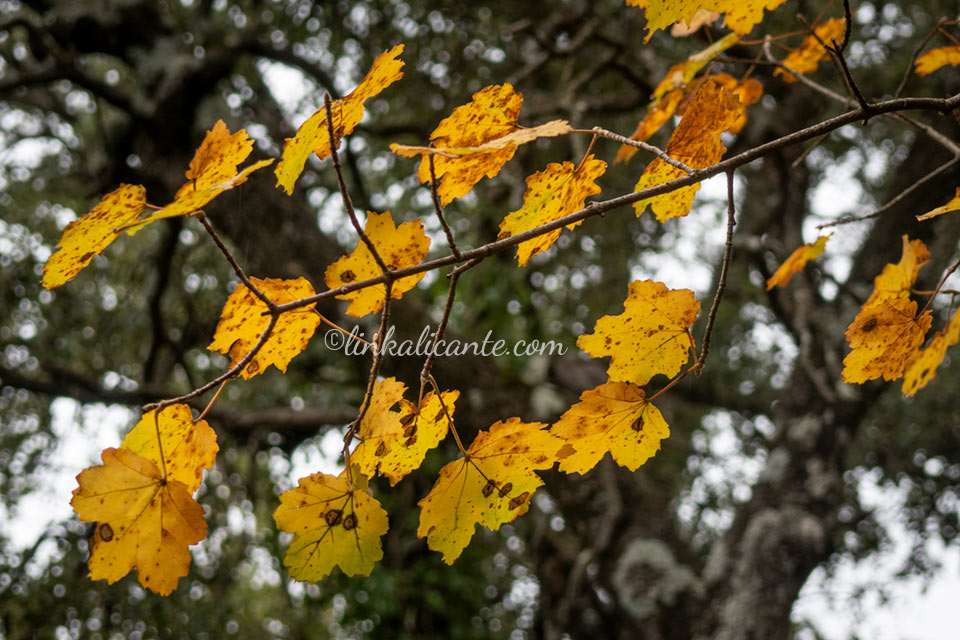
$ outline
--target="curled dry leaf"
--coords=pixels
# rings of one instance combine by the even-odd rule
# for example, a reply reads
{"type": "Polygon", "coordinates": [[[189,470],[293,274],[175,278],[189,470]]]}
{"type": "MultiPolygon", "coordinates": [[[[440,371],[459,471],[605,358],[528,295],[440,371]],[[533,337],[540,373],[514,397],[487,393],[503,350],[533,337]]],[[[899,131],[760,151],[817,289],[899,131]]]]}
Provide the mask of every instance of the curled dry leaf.
{"type": "Polygon", "coordinates": [[[793,276],[804,268],[806,264],[820,256],[823,252],[828,241],[832,234],[819,237],[813,244],[806,244],[798,248],[782,263],[774,274],[767,281],[767,291],[777,286],[785,287],[793,276]]]}
{"type": "Polygon", "coordinates": [[[943,206],[936,208],[924,214],[917,216],[917,220],[926,220],[947,213],[949,213],[960,210],[960,188],[957,188],[955,196],[943,206]]]}

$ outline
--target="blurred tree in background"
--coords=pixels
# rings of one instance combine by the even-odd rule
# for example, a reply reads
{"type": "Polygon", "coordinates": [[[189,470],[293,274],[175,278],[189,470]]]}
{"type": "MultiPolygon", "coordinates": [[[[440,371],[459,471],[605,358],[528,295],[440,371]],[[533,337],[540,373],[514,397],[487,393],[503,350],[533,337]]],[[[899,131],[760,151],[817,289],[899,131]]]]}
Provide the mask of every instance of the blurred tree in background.
{"type": "MultiPolygon", "coordinates": [[[[0,637],[206,637],[532,637],[787,638],[808,623],[790,619],[794,604],[813,570],[884,553],[889,534],[861,498],[862,482],[899,487],[907,502],[901,516],[913,538],[902,576],[936,572],[927,540],[956,541],[960,465],[955,363],[909,402],[883,382],[854,387],[839,381],[844,331],[885,263],[898,259],[901,233],[925,240],[934,254],[917,287],[930,290],[956,255],[960,216],[919,225],[913,216],[945,203],[957,185],[957,170],[947,170],[870,222],[838,227],[829,260],[802,273],[785,289],[765,292],[765,278],[819,223],[875,209],[957,154],[949,146],[894,118],[845,127],[814,144],[778,150],[738,172],[739,211],[734,260],[708,366],[701,378],[688,378],[662,400],[672,433],[657,457],[634,474],[605,461],[584,477],[551,473],[529,513],[496,533],[482,532],[450,568],[416,536],[417,503],[455,451],[450,443],[429,455],[423,470],[379,496],[391,517],[384,559],[368,579],[329,578],[315,585],[292,582],[280,562],[286,543],[271,519],[277,494],[293,484],[291,467],[356,416],[368,362],[313,343],[287,370],[231,386],[208,418],[218,432],[222,452],[201,493],[211,532],[195,550],[192,571],[169,599],[145,593],[131,575],[113,587],[85,579],[89,525],[70,519],[23,533],[47,514],[26,512],[30,497],[60,473],[67,435],[116,444],[117,411],[181,393],[222,372],[226,360],[205,351],[234,276],[192,220],[173,219],[114,245],[75,281],[51,293],[40,288],[40,271],[65,225],[120,182],[143,184],[151,194],[173,194],[200,139],[218,118],[256,138],[259,155],[275,155],[300,122],[322,105],[322,91],[338,96],[354,87],[377,54],[404,41],[406,76],[369,105],[370,114],[342,150],[356,206],[432,222],[429,193],[413,176],[416,164],[388,153],[389,142],[423,144],[439,120],[485,85],[509,81],[525,95],[524,122],[559,118],[630,134],[668,67],[709,44],[709,28],[684,39],[658,34],[642,48],[643,14],[617,0],[552,3],[244,0],[104,0],[96,3],[0,0],[0,503],[0,618],[0,637]]],[[[704,188],[689,219],[664,226],[624,209],[590,221],[522,269],[509,251],[486,261],[463,279],[450,326],[463,339],[555,339],[568,346],[567,355],[535,358],[440,358],[433,372],[442,386],[463,391],[456,424],[469,435],[511,415],[551,423],[584,391],[603,381],[604,367],[579,353],[574,342],[600,315],[620,312],[628,281],[649,277],[711,296],[723,242],[725,205],[704,188]]],[[[251,275],[322,281],[325,268],[355,243],[340,207],[335,175],[324,165],[310,164],[292,198],[263,178],[223,196],[208,210],[251,275]]],[[[867,97],[891,96],[923,37],[941,17],[956,18],[956,2],[928,0],[900,5],[859,2],[848,59],[867,97]]],[[[550,162],[582,157],[588,136],[528,144],[505,171],[447,209],[461,245],[476,246],[496,237],[499,220],[521,203],[525,177],[550,162]]],[[[766,89],[731,154],[843,112],[847,107],[801,85],[787,85],[761,64],[751,71],[766,89]]],[[[434,273],[395,307],[394,324],[409,338],[439,317],[447,283],[434,273]]],[[[812,21],[828,3],[798,0],[769,15],[753,34],[796,31],[798,13],[812,21]]],[[[611,168],[603,180],[604,197],[631,192],[643,165],[640,158],[611,168]]],[[[904,95],[943,97],[958,89],[948,72],[910,81],[904,95]]],[[[415,386],[421,361],[392,357],[382,371],[415,386]]],[[[757,47],[729,50],[716,68],[741,77],[757,47]]],[[[960,139],[957,121],[920,113],[948,142],[960,139]]],[[[842,77],[827,63],[816,79],[846,96],[842,77]]],[[[328,302],[319,311],[349,328],[342,305],[328,302]]]]}

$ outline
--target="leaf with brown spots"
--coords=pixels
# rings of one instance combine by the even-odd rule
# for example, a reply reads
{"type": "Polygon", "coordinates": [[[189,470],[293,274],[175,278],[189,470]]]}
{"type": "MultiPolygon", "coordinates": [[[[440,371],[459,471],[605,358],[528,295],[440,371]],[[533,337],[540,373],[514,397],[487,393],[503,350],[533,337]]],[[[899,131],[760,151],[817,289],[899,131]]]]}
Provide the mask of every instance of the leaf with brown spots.
{"type": "Polygon", "coordinates": [[[945,66],[955,66],[960,65],[960,46],[949,46],[931,50],[918,57],[915,63],[915,73],[920,76],[925,76],[931,74],[936,71],[945,66]]]}
{"type": "Polygon", "coordinates": [[[700,303],[695,299],[692,291],[686,289],[670,290],[663,283],[647,280],[631,282],[623,313],[617,316],[604,316],[597,321],[593,334],[579,336],[577,345],[592,357],[612,357],[607,372],[611,380],[644,385],[659,374],[674,376],[687,361],[694,345],[689,330],[699,313],[700,303]]]}
{"type": "Polygon", "coordinates": [[[960,188],[957,188],[955,196],[948,202],[944,205],[936,208],[924,214],[917,216],[917,220],[926,220],[947,213],[949,213],[960,210],[960,188]]]}
{"type": "Polygon", "coordinates": [[[121,447],[132,451],[163,468],[165,464],[168,479],[182,482],[191,494],[200,487],[203,470],[212,467],[219,449],[215,432],[204,420],[193,422],[190,406],[183,404],[175,404],[162,409],[158,420],[156,411],[147,412],[123,440],[121,447]],[[158,431],[165,463],[161,465],[158,431]]]}
{"type": "MultiPolygon", "coordinates": [[[[828,21],[816,27],[813,34],[807,36],[798,48],[790,53],[781,63],[796,74],[807,75],[813,73],[818,69],[820,62],[830,55],[824,45],[832,46],[833,42],[839,43],[842,39],[845,27],[845,18],[837,18],[828,21]]],[[[779,68],[774,71],[774,76],[781,76],[785,82],[791,83],[798,80],[792,73],[779,68]]]]}
{"type": "Polygon", "coordinates": [[[122,184],[117,190],[105,196],[90,212],[67,225],[58,244],[58,250],[49,258],[44,266],[42,284],[46,289],[53,289],[72,279],[111,243],[119,236],[117,228],[135,220],[141,215],[146,203],[145,188],[140,185],[122,184]]]}
{"type": "Polygon", "coordinates": [[[77,477],[79,487],[74,490],[71,504],[81,520],[99,523],[90,544],[89,571],[92,580],[105,579],[112,584],[137,567],[140,585],[160,595],[169,595],[177,586],[180,577],[187,575],[191,559],[188,547],[206,537],[206,524],[203,518],[203,509],[191,496],[186,486],[177,480],[165,479],[160,469],[154,462],[127,449],[107,448],[101,454],[103,464],[85,469],[77,477]]]}
{"type": "Polygon", "coordinates": [[[928,384],[936,375],[936,371],[943,360],[948,348],[960,341],[960,313],[955,312],[945,328],[937,333],[926,348],[914,354],[907,366],[901,391],[908,396],[913,396],[919,390],[928,384]]]}
{"type": "MultiPolygon", "coordinates": [[[[351,133],[363,118],[365,101],[381,92],[402,77],[404,62],[398,58],[405,46],[400,44],[378,56],[362,82],[346,97],[333,101],[331,105],[334,135],[338,141],[351,133]]],[[[277,186],[282,186],[289,196],[293,193],[295,183],[303,171],[306,160],[314,152],[321,161],[332,153],[325,107],[317,111],[299,127],[294,137],[286,139],[281,159],[276,168],[277,186]]]]}
{"type": "MultiPolygon", "coordinates": [[[[236,287],[229,297],[223,309],[213,340],[207,349],[231,356],[231,368],[241,361],[259,341],[269,323],[268,306],[242,283],[236,287]]],[[[304,350],[321,320],[313,304],[280,314],[277,323],[264,345],[242,371],[241,374],[246,380],[264,371],[272,364],[284,373],[291,359],[304,350]]],[[[283,304],[314,295],[315,291],[310,283],[303,278],[289,280],[251,278],[251,282],[263,293],[276,304],[283,304]]]]}
{"type": "Polygon", "coordinates": [[[675,23],[682,22],[690,25],[700,10],[716,12],[725,15],[724,25],[729,29],[742,36],[750,32],[755,25],[762,21],[764,10],[772,10],[783,4],[786,0],[627,0],[626,5],[644,8],[647,21],[648,34],[645,41],[649,41],[655,31],[667,28],[675,23]]]}
{"type": "MultiPolygon", "coordinates": [[[[390,269],[400,269],[419,264],[427,254],[431,241],[426,237],[421,219],[403,223],[399,227],[395,226],[389,211],[379,214],[369,211],[364,230],[385,263],[390,269]]],[[[342,257],[328,267],[325,274],[325,280],[328,287],[334,289],[354,282],[380,276],[382,272],[365,242],[358,240],[357,246],[351,254],[342,257]]],[[[352,316],[359,317],[379,311],[383,306],[386,290],[385,285],[377,284],[369,287],[336,296],[340,300],[351,300],[346,313],[352,316]]],[[[425,274],[421,273],[395,280],[391,289],[393,298],[399,299],[422,279],[425,274]]]]}
{"type": "Polygon", "coordinates": [[[796,249],[780,266],[771,278],[767,280],[767,291],[777,286],[785,287],[793,276],[804,268],[807,263],[817,258],[823,253],[826,243],[833,234],[820,237],[812,244],[806,244],[796,249]]]}
{"type": "MultiPolygon", "coordinates": [[[[589,154],[578,168],[569,162],[549,164],[546,169],[526,178],[527,187],[522,208],[507,215],[501,223],[499,238],[504,238],[521,233],[560,218],[583,208],[586,198],[601,192],[595,182],[606,170],[606,163],[589,154]]],[[[560,235],[560,228],[517,245],[517,256],[519,264],[524,267],[532,255],[538,254],[550,248],[560,235]]],[[[572,230],[581,223],[576,222],[565,227],[572,230]]]]}
{"type": "Polygon", "coordinates": [[[450,565],[458,558],[474,534],[476,525],[480,524],[492,530],[526,512],[532,495],[543,482],[534,471],[551,468],[564,442],[543,429],[546,425],[539,423],[525,423],[516,417],[504,422],[497,422],[487,431],[481,431],[467,450],[467,455],[443,467],[433,488],[419,503],[421,510],[418,536],[426,539],[430,548],[443,554],[443,561],[450,565]]]}
{"type": "Polygon", "coordinates": [[[659,451],[661,441],[669,436],[669,428],[659,410],[647,400],[643,390],[631,383],[609,381],[582,394],[579,402],[566,411],[550,431],[568,443],[570,448],[561,453],[560,471],[583,474],[592,469],[608,451],[619,465],[634,471],[659,451]]]}
{"type": "Polygon", "coordinates": [[[388,515],[367,488],[366,479],[356,469],[348,481],[346,470],[337,476],[318,473],[299,479],[298,486],[283,493],[279,497],[280,505],[273,514],[279,529],[294,535],[284,559],[284,565],[290,569],[290,575],[297,580],[318,581],[330,573],[336,565],[348,576],[369,575],[377,561],[384,557],[380,539],[388,530],[388,515]]]}
{"type": "Polygon", "coordinates": [[[843,360],[844,368],[842,374],[844,382],[860,384],[879,377],[889,381],[898,379],[903,376],[905,369],[919,347],[932,323],[932,319],[929,309],[916,318],[917,302],[904,298],[891,297],[882,299],[874,304],[863,307],[845,333],[852,351],[843,360]]]}

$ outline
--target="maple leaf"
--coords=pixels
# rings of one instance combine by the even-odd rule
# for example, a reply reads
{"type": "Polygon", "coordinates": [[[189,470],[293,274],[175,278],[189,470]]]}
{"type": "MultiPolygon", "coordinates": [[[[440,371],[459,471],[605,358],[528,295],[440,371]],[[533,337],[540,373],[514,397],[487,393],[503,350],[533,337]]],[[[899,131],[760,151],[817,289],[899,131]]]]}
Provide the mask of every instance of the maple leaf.
{"type": "Polygon", "coordinates": [[[960,65],[960,46],[949,46],[931,50],[918,57],[915,63],[915,73],[920,76],[925,76],[930,74],[945,66],[955,66],[960,65]]]}
{"type": "Polygon", "coordinates": [[[208,131],[202,143],[195,153],[185,174],[187,181],[176,193],[174,201],[145,218],[119,226],[132,234],[148,224],[157,220],[190,214],[198,210],[223,192],[244,183],[252,172],[272,163],[274,159],[265,159],[248,166],[238,172],[237,168],[252,151],[253,143],[243,128],[232,135],[222,120],[218,120],[214,127],[208,131]]]}
{"type": "MultiPolygon", "coordinates": [[[[706,78],[691,96],[679,124],[667,144],[666,151],[671,157],[694,169],[704,168],[718,162],[726,150],[720,134],[736,124],[741,117],[742,107],[739,98],[717,81],[706,78]]],[[[650,206],[660,222],[689,214],[696,192],[701,188],[699,182],[670,192],[639,201],[634,206],[638,217],[650,206]]],[[[665,162],[660,158],[656,158],[646,167],[635,188],[636,192],[686,176],[686,172],[665,162]]]]}
{"type": "Polygon", "coordinates": [[[127,449],[106,448],[101,455],[103,465],[87,468],[77,476],[79,487],[74,490],[71,504],[81,520],[99,522],[91,543],[89,566],[91,580],[105,579],[112,584],[137,567],[139,584],[161,595],[168,595],[175,589],[180,578],[187,574],[191,560],[188,547],[206,537],[206,524],[203,518],[203,509],[191,496],[186,486],[177,480],[165,479],[155,463],[127,449]]]}
{"type": "MultiPolygon", "coordinates": [[[[248,288],[242,284],[236,287],[229,297],[222,311],[213,339],[206,349],[230,356],[232,368],[257,344],[269,324],[268,307],[248,288]]],[[[312,304],[279,315],[272,332],[263,346],[241,372],[244,379],[248,379],[266,370],[272,364],[284,373],[291,359],[303,351],[321,321],[312,304]]],[[[314,295],[315,291],[310,283],[303,277],[289,280],[251,277],[251,282],[263,293],[276,304],[283,304],[314,295]]]]}
{"type": "MultiPolygon", "coordinates": [[[[829,56],[829,52],[823,45],[830,45],[834,41],[838,43],[842,40],[845,28],[845,18],[837,18],[828,21],[816,27],[813,34],[807,36],[798,48],[790,53],[781,63],[796,74],[807,75],[816,71],[821,61],[829,56]]],[[[781,76],[785,82],[791,83],[798,81],[794,74],[778,67],[774,72],[774,76],[781,76]]]]}
{"type": "Polygon", "coordinates": [[[145,207],[145,189],[142,185],[121,184],[119,188],[107,195],[88,213],[67,225],[62,232],[57,251],[44,264],[42,284],[47,290],[60,286],[73,278],[120,235],[116,228],[137,219],[145,207]]]}
{"type": "Polygon", "coordinates": [[[202,471],[212,467],[219,449],[215,432],[204,420],[193,422],[190,406],[183,404],[174,404],[162,410],[158,419],[156,410],[145,413],[137,424],[124,438],[121,447],[132,451],[165,469],[168,479],[182,482],[189,493],[193,493],[199,488],[202,478],[202,471]],[[158,432],[162,443],[163,459],[161,463],[158,432]]]}
{"type": "Polygon", "coordinates": [[[925,386],[935,377],[937,369],[944,358],[948,348],[960,341],[960,313],[955,312],[945,328],[936,334],[927,347],[913,355],[907,365],[901,391],[908,396],[913,396],[919,390],[925,386]]]}
{"type": "Polygon", "coordinates": [[[449,425],[448,414],[452,417],[459,391],[442,392],[442,399],[431,392],[424,397],[419,410],[416,405],[401,398],[406,386],[392,378],[376,382],[370,405],[362,421],[358,432],[361,442],[350,455],[351,463],[366,475],[371,476],[378,473],[388,478],[392,486],[415,469],[419,468],[429,450],[436,447],[446,435],[449,425]],[[400,411],[391,411],[392,407],[399,402],[400,411]]]}
{"type": "MultiPolygon", "coordinates": [[[[466,194],[484,177],[495,177],[506,162],[512,158],[518,145],[544,135],[560,135],[569,131],[569,124],[564,121],[554,121],[541,126],[547,129],[525,129],[516,123],[523,100],[522,94],[516,93],[509,83],[501,85],[491,85],[474,94],[470,103],[457,107],[430,135],[433,148],[452,151],[467,150],[471,152],[461,157],[447,157],[438,154],[434,163],[435,174],[439,183],[438,193],[444,205],[466,194]]],[[[430,183],[429,163],[424,159],[419,166],[418,177],[422,183],[430,183]]],[[[426,147],[412,148],[411,153],[423,153],[426,147]]],[[[399,145],[391,145],[395,152],[405,149],[399,145]]]]}
{"type": "Polygon", "coordinates": [[[609,381],[582,394],[579,402],[566,411],[550,431],[567,442],[570,448],[560,452],[560,471],[583,474],[592,469],[609,451],[617,464],[634,471],[660,450],[660,441],[669,436],[669,428],[659,410],[647,400],[642,389],[627,382],[609,381]]]}
{"type": "Polygon", "coordinates": [[[365,478],[356,470],[348,481],[345,469],[339,476],[317,473],[299,479],[298,486],[283,493],[279,497],[280,505],[273,514],[279,530],[295,534],[284,558],[284,565],[290,569],[290,575],[298,580],[317,581],[329,574],[336,565],[348,576],[369,575],[375,565],[383,556],[380,537],[388,531],[388,515],[368,491],[365,478]]]}
{"type": "Polygon", "coordinates": [[[957,188],[954,198],[942,206],[934,209],[924,214],[917,216],[917,220],[925,220],[947,213],[960,210],[960,188],[957,188]]]}
{"type": "Polygon", "coordinates": [[[725,26],[741,36],[750,32],[755,25],[762,21],[764,10],[772,10],[783,4],[786,0],[627,0],[625,4],[646,9],[646,14],[648,34],[645,41],[649,41],[655,31],[663,29],[675,23],[681,22],[691,24],[699,11],[704,10],[716,12],[725,15],[725,26]]]}
{"type": "Polygon", "coordinates": [[[544,483],[534,471],[550,468],[554,463],[563,441],[544,430],[542,423],[524,423],[517,417],[503,422],[497,422],[487,431],[481,431],[467,450],[466,456],[445,465],[431,491],[419,503],[421,510],[418,536],[426,539],[430,548],[443,554],[444,563],[453,564],[474,535],[476,523],[494,530],[527,511],[533,492],[544,483]]]}
{"type": "MultiPolygon", "coordinates": [[[[587,197],[600,193],[600,189],[595,182],[606,170],[606,163],[589,154],[578,168],[569,162],[551,163],[542,171],[529,176],[526,180],[527,187],[522,208],[509,214],[501,221],[499,239],[509,237],[537,227],[582,209],[587,197]]],[[[517,245],[518,265],[525,266],[532,255],[538,254],[550,248],[562,232],[560,228],[517,245]]],[[[565,227],[572,230],[579,225],[579,221],[565,227]]]]}
{"type": "Polygon", "coordinates": [[[882,376],[886,381],[894,380],[903,376],[905,368],[924,339],[925,334],[932,324],[931,312],[926,311],[917,318],[917,302],[905,298],[887,297],[871,305],[863,307],[845,333],[852,350],[844,359],[843,380],[848,383],[862,383],[882,376]]]}
{"type": "Polygon", "coordinates": [[[646,280],[632,282],[629,287],[629,294],[624,304],[624,313],[616,316],[603,316],[596,323],[593,334],[579,336],[577,346],[588,353],[592,357],[612,357],[607,373],[611,380],[644,385],[658,374],[674,376],[689,359],[689,351],[694,346],[689,331],[701,307],[690,289],[670,290],[663,283],[646,280]]]}
{"type": "MultiPolygon", "coordinates": [[[[389,269],[400,269],[419,264],[427,254],[431,241],[424,233],[422,220],[418,219],[395,226],[390,211],[379,214],[369,211],[364,231],[389,269]]],[[[334,289],[357,281],[380,276],[382,272],[366,244],[358,238],[357,246],[351,254],[342,257],[328,267],[325,273],[325,280],[328,287],[334,289]]],[[[382,283],[336,296],[339,300],[350,300],[346,313],[351,316],[360,317],[380,310],[384,303],[386,288],[382,283]]],[[[395,280],[391,288],[393,298],[400,299],[403,293],[413,288],[423,278],[424,272],[395,280]]]]}
{"type": "Polygon", "coordinates": [[[819,237],[813,244],[806,244],[798,248],[782,263],[774,274],[767,281],[767,291],[777,286],[785,287],[793,276],[804,268],[806,264],[820,256],[823,252],[828,241],[832,234],[819,237]]]}
{"type": "MultiPolygon", "coordinates": [[[[337,141],[350,134],[363,118],[365,101],[381,92],[402,77],[404,62],[398,58],[404,49],[404,44],[399,44],[376,58],[362,82],[347,96],[332,102],[333,130],[337,141]]],[[[295,183],[301,174],[308,156],[314,152],[321,161],[332,154],[325,107],[318,110],[299,127],[294,137],[286,139],[281,159],[276,168],[277,186],[282,186],[288,195],[292,195],[295,183]]]]}

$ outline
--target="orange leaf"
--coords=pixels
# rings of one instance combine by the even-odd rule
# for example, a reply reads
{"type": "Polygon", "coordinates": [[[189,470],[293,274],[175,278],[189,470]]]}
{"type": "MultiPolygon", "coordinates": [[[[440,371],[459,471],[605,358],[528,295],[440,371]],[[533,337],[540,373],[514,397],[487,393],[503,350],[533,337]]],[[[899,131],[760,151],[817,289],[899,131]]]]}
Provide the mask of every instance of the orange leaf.
{"type": "Polygon", "coordinates": [[[693,344],[688,330],[696,319],[700,306],[689,289],[670,290],[663,283],[648,280],[631,282],[629,289],[629,295],[624,304],[625,312],[617,316],[603,316],[596,323],[593,334],[580,336],[576,344],[592,357],[612,357],[607,373],[611,380],[644,385],[658,374],[674,376],[687,361],[693,344]]]}
{"type": "Polygon", "coordinates": [[[92,261],[93,257],[102,253],[110,243],[118,237],[117,228],[138,218],[145,206],[145,188],[140,185],[121,184],[119,188],[106,196],[88,213],[67,225],[58,244],[58,251],[49,258],[44,266],[42,284],[47,289],[52,289],[61,285],[70,280],[92,261]]]}
{"type": "Polygon", "coordinates": [[[931,50],[918,57],[915,63],[915,73],[920,76],[925,76],[930,74],[947,65],[955,66],[960,65],[960,46],[950,46],[931,50]]]}
{"type": "Polygon", "coordinates": [[[474,534],[476,523],[494,530],[527,511],[533,492],[544,483],[533,471],[551,468],[564,441],[543,430],[543,423],[525,423],[516,417],[504,422],[497,422],[487,431],[481,431],[468,449],[466,456],[444,466],[435,484],[427,496],[419,502],[421,509],[418,537],[426,537],[429,548],[442,552],[444,562],[451,565],[462,552],[474,534]]]}
{"type": "Polygon", "coordinates": [[[917,391],[925,386],[935,377],[937,369],[944,358],[948,348],[960,341],[960,313],[955,312],[950,321],[944,329],[937,333],[926,348],[914,354],[907,366],[901,391],[908,396],[913,396],[917,391]]]}
{"type": "Polygon", "coordinates": [[[215,431],[204,421],[193,422],[190,406],[183,404],[175,404],[164,409],[157,420],[155,411],[146,412],[137,424],[124,438],[121,447],[132,451],[165,469],[168,479],[181,481],[190,493],[196,492],[201,483],[203,470],[212,467],[219,449],[215,431]],[[161,463],[158,444],[158,429],[164,456],[164,464],[161,463]]]}
{"type": "MultiPolygon", "coordinates": [[[[331,102],[334,135],[338,141],[351,133],[363,118],[365,101],[381,92],[403,76],[402,68],[405,64],[397,57],[404,51],[404,45],[400,44],[378,56],[362,82],[348,96],[331,102]]],[[[301,174],[308,156],[314,152],[321,161],[331,154],[331,143],[329,139],[326,111],[325,107],[318,110],[299,127],[294,137],[286,139],[281,159],[276,168],[277,186],[282,186],[289,196],[293,193],[295,183],[301,174]]]]}
{"type": "Polygon", "coordinates": [[[905,298],[888,297],[862,309],[845,333],[852,350],[844,359],[843,380],[849,383],[862,383],[882,376],[886,381],[894,380],[903,376],[905,368],[922,342],[933,321],[929,311],[925,311],[919,318],[915,318],[918,303],[905,298]]]}
{"type": "MultiPolygon", "coordinates": [[[[431,241],[426,237],[421,219],[403,223],[399,227],[395,226],[389,211],[379,214],[369,211],[364,230],[385,263],[390,269],[401,269],[419,264],[427,254],[431,241]]],[[[325,273],[325,280],[328,287],[334,289],[354,282],[380,276],[382,272],[365,242],[358,240],[357,246],[351,254],[342,257],[328,267],[325,273]]],[[[341,300],[351,300],[346,312],[350,316],[360,317],[380,310],[384,302],[386,289],[384,284],[377,284],[366,288],[335,296],[341,300]]],[[[394,280],[392,288],[392,298],[399,299],[422,279],[425,274],[421,273],[394,280]]]]}
{"type": "Polygon", "coordinates": [[[934,209],[924,214],[917,216],[917,220],[925,220],[947,213],[960,210],[960,188],[957,188],[955,197],[943,206],[934,209]]]}
{"type": "MultiPolygon", "coordinates": [[[[673,158],[694,169],[707,167],[718,162],[726,149],[721,138],[721,133],[731,128],[741,118],[742,108],[739,98],[718,81],[708,78],[703,81],[692,95],[679,124],[667,144],[666,151],[673,158]]],[[[638,217],[650,206],[660,222],[687,215],[700,184],[696,183],[676,190],[637,202],[634,206],[638,217]]],[[[684,171],[657,158],[649,164],[636,185],[635,192],[659,185],[687,175],[684,171]]]]}
{"type": "Polygon", "coordinates": [[[177,586],[179,578],[187,574],[191,560],[188,546],[197,543],[206,536],[206,524],[203,518],[203,509],[191,496],[184,484],[176,480],[165,479],[155,463],[127,449],[106,448],[101,454],[103,465],[87,468],[77,476],[79,487],[74,490],[71,504],[81,520],[99,522],[91,543],[89,566],[91,580],[107,579],[112,585],[136,566],[140,584],[159,595],[169,595],[177,586]]]}
{"type": "MultiPolygon", "coordinates": [[[[549,164],[545,170],[532,175],[526,179],[527,187],[522,208],[507,215],[501,223],[498,239],[513,236],[560,218],[583,208],[586,197],[600,193],[600,188],[594,183],[606,170],[606,163],[589,154],[577,171],[571,162],[549,164]]],[[[526,265],[530,257],[549,249],[560,235],[560,228],[522,243],[517,248],[518,263],[522,266],[526,265]]],[[[576,221],[565,228],[572,229],[581,223],[576,221]]]]}
{"type": "Polygon", "coordinates": [[[806,244],[798,248],[784,261],[773,275],[767,282],[767,291],[777,286],[785,287],[793,276],[804,268],[808,262],[817,258],[823,253],[826,243],[832,234],[818,238],[813,244],[806,244]]]}
{"type": "MultiPolygon", "coordinates": [[[[231,356],[230,366],[236,366],[256,344],[269,324],[268,307],[243,284],[236,287],[229,297],[223,309],[213,340],[207,349],[231,356]]],[[[314,304],[281,314],[271,334],[264,345],[240,373],[246,380],[264,371],[272,364],[284,373],[291,359],[305,349],[316,328],[322,322],[314,309],[314,304]]],[[[302,277],[291,280],[250,278],[251,282],[276,304],[283,304],[314,295],[315,291],[310,283],[302,277]]]]}
{"type": "MultiPolygon", "coordinates": [[[[796,74],[807,75],[817,70],[821,61],[830,55],[823,44],[830,45],[834,40],[838,45],[842,39],[845,28],[845,18],[837,18],[828,21],[816,27],[813,34],[807,36],[802,42],[800,47],[790,53],[781,63],[796,74]]],[[[789,83],[798,81],[793,74],[778,67],[774,72],[774,76],[782,76],[784,81],[789,83]]]]}
{"type": "Polygon", "coordinates": [[[574,451],[562,459],[559,467],[562,472],[583,474],[592,469],[608,451],[619,465],[635,471],[659,450],[661,440],[669,436],[669,428],[658,409],[647,400],[643,390],[627,382],[609,381],[593,389],[586,391],[581,395],[579,403],[572,406],[551,429],[552,433],[567,442],[574,451]]]}
{"type": "Polygon", "coordinates": [[[388,530],[387,514],[366,488],[366,480],[356,471],[348,482],[346,470],[338,476],[318,473],[299,479],[298,486],[280,494],[280,506],[273,512],[278,528],[294,535],[283,561],[296,580],[318,581],[330,573],[336,565],[348,576],[370,574],[374,566],[383,556],[380,539],[388,530]]]}
{"type": "Polygon", "coordinates": [[[762,21],[764,9],[772,10],[783,4],[784,0],[628,0],[625,4],[646,9],[647,27],[649,31],[645,41],[649,41],[655,31],[663,29],[677,22],[692,23],[699,11],[704,10],[717,12],[725,15],[725,26],[741,36],[750,32],[755,25],[762,21]]]}

